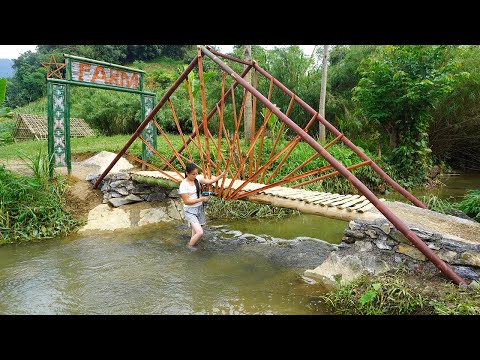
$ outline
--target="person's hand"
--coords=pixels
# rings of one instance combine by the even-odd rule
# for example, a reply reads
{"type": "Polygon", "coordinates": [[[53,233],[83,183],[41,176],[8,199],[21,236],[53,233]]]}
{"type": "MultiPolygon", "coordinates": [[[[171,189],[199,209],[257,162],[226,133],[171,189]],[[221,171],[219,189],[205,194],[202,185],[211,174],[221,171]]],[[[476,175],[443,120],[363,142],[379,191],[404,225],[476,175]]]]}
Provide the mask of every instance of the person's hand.
{"type": "Polygon", "coordinates": [[[209,197],[203,196],[201,197],[200,198],[201,202],[207,202],[209,199],[209,197]]]}

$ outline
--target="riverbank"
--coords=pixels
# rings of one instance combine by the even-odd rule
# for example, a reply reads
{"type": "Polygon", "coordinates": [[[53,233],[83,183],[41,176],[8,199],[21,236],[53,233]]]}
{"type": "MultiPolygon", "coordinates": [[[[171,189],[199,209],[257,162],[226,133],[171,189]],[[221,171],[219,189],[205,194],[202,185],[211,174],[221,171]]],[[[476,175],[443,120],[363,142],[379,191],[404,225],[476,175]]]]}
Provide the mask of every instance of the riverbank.
{"type": "MultiPolygon", "coordinates": [[[[87,224],[88,218],[92,210],[102,205],[103,199],[103,193],[98,189],[93,189],[91,183],[84,179],[89,175],[98,174],[100,169],[90,166],[81,165],[82,161],[76,161],[72,163],[72,171],[71,175],[67,177],[66,168],[61,168],[55,169],[68,180],[68,186],[65,193],[67,209],[78,219],[87,224]]],[[[452,284],[442,276],[442,274],[433,267],[427,266],[412,272],[400,272],[395,275],[408,283],[412,287],[413,291],[426,291],[432,294],[447,294],[451,292],[452,284]]],[[[131,210],[136,211],[135,207],[145,207],[145,204],[133,204],[120,207],[123,211],[131,210]]],[[[306,261],[310,256],[308,250],[305,254],[304,268],[314,268],[316,264],[312,266],[311,261],[306,261]]],[[[18,164],[13,164],[17,172],[28,171],[28,167],[18,164]]],[[[300,267],[301,259],[297,258],[296,261],[300,267]]],[[[103,204],[104,208],[110,206],[103,204]]]]}

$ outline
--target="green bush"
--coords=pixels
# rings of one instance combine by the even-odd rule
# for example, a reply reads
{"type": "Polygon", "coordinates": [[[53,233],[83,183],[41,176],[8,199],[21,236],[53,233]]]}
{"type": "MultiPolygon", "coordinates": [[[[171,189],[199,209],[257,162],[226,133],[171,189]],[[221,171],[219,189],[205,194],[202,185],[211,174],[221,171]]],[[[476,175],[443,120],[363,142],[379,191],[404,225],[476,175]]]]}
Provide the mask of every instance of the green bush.
{"type": "Polygon", "coordinates": [[[9,144],[14,142],[13,135],[12,137],[15,124],[15,121],[11,119],[4,118],[0,118],[0,146],[9,144]]]}
{"type": "Polygon", "coordinates": [[[458,205],[460,210],[461,210],[470,217],[480,222],[480,188],[475,190],[471,190],[467,192],[463,199],[458,205]]]}

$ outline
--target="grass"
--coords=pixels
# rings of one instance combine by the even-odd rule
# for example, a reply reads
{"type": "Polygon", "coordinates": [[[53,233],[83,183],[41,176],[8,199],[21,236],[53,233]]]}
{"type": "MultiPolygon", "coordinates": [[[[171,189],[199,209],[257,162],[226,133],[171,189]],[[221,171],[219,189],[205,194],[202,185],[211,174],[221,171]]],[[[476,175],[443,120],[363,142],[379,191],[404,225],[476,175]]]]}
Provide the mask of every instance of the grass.
{"type": "Polygon", "coordinates": [[[448,210],[456,209],[458,207],[454,204],[454,200],[453,197],[450,199],[444,200],[432,194],[429,194],[425,196],[420,196],[419,199],[421,201],[426,205],[428,209],[442,213],[448,213],[448,210]]]}
{"type": "MultiPolygon", "coordinates": [[[[117,135],[109,137],[104,136],[77,138],[71,138],[71,149],[72,155],[80,153],[90,153],[94,154],[103,151],[118,152],[127,142],[131,135],[117,135]]],[[[30,157],[35,156],[40,150],[45,154],[48,150],[48,140],[30,140],[28,141],[21,141],[0,147],[0,160],[19,160],[25,156],[30,157]]],[[[140,151],[141,145],[136,141],[132,145],[128,152],[134,153],[140,151]]]]}
{"type": "Polygon", "coordinates": [[[40,152],[35,156],[26,159],[33,172],[33,176],[24,176],[16,174],[0,165],[0,244],[28,241],[39,239],[51,238],[67,234],[80,224],[71,214],[64,210],[64,192],[66,188],[66,181],[59,178],[50,179],[48,175],[48,158],[40,152]]]}
{"type": "MultiPolygon", "coordinates": [[[[71,138],[71,149],[72,159],[74,159],[76,154],[95,154],[102,151],[106,151],[118,153],[132,136],[130,135],[117,135],[113,136],[100,136],[81,138],[71,138]]],[[[22,141],[2,146],[0,146],[0,162],[3,160],[19,160],[23,156],[32,157],[40,151],[47,152],[47,140],[41,141],[22,141]]],[[[340,175],[322,181],[318,181],[304,186],[304,188],[310,190],[334,192],[344,194],[355,191],[352,186],[344,177],[340,175]]],[[[315,151],[307,146],[299,146],[290,156],[288,160],[283,164],[274,179],[269,182],[274,182],[279,180],[289,173],[300,163],[310,156],[315,151]]],[[[157,151],[164,157],[168,159],[173,156],[173,152],[165,139],[159,135],[157,139],[157,151]]],[[[127,151],[128,153],[141,158],[141,150],[142,144],[140,140],[136,139],[127,151]]],[[[173,134],[168,134],[168,138],[175,149],[179,149],[183,144],[181,136],[173,134]]],[[[201,164],[198,148],[191,143],[189,147],[194,160],[197,164],[201,164]]],[[[267,162],[263,157],[267,156],[270,152],[266,141],[263,148],[262,157],[262,163],[267,162]]],[[[217,152],[212,141],[210,141],[210,152],[212,159],[215,159],[217,152]]],[[[303,170],[308,171],[321,165],[326,162],[323,159],[314,164],[310,164],[310,168],[303,170]]],[[[269,175],[276,167],[281,160],[277,160],[274,164],[271,165],[265,177],[266,180],[269,175]]],[[[343,150],[339,152],[339,158],[348,161],[342,157],[351,157],[350,153],[343,150]]],[[[152,163],[157,166],[161,166],[165,163],[156,157],[153,157],[152,163]]],[[[222,154],[227,158],[228,151],[226,144],[222,144],[222,154]]],[[[242,151],[245,153],[247,148],[241,140],[242,151]]],[[[310,179],[307,177],[295,182],[300,182],[310,179]]],[[[187,156],[188,154],[184,151],[182,155],[187,156]]],[[[234,171],[233,164],[230,169],[234,171]]],[[[202,144],[204,140],[202,136],[202,144]]]]}
{"type": "Polygon", "coordinates": [[[298,211],[291,209],[275,207],[270,205],[262,204],[241,200],[236,200],[226,201],[223,199],[213,197],[209,200],[208,211],[209,218],[247,219],[245,218],[264,218],[281,217],[293,214],[298,214],[298,211]]]}
{"type": "Polygon", "coordinates": [[[433,289],[425,284],[429,283],[418,275],[409,275],[419,277],[408,281],[403,278],[404,270],[399,271],[375,277],[365,274],[353,281],[340,286],[336,290],[319,297],[329,306],[332,313],[348,315],[469,315],[480,315],[480,289],[462,288],[446,281],[433,289]]]}

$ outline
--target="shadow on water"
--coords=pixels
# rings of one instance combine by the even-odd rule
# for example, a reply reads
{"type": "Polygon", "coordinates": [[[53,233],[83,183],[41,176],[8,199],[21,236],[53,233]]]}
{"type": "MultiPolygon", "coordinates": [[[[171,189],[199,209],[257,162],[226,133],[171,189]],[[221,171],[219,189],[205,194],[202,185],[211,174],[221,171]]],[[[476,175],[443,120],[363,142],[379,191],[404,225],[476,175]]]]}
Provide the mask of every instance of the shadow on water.
{"type": "Polygon", "coordinates": [[[326,292],[320,285],[302,276],[304,271],[318,266],[332,250],[334,242],[339,242],[346,223],[334,221],[330,223],[323,218],[312,215],[300,215],[281,219],[222,222],[218,220],[211,221],[205,228],[205,234],[196,251],[191,251],[186,246],[190,236],[190,229],[184,224],[165,224],[124,231],[107,232],[99,234],[77,235],[42,242],[0,247],[0,314],[323,314],[327,311],[318,296],[326,292]],[[321,239],[329,237],[335,241],[328,242],[321,239]]]}

